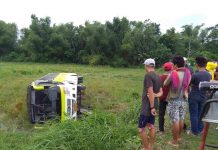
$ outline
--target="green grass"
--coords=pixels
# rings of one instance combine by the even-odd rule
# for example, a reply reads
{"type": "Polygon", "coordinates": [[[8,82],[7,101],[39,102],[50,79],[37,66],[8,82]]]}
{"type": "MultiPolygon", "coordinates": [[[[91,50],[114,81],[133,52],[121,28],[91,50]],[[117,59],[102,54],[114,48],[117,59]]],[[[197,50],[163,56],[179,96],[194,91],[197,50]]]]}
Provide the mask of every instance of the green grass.
{"type": "MultiPolygon", "coordinates": [[[[23,63],[7,63],[1,62],[0,65],[0,126],[0,149],[6,150],[11,149],[21,150],[26,149],[98,149],[125,149],[138,150],[141,146],[140,140],[137,134],[137,123],[138,119],[143,82],[144,70],[142,69],[113,68],[104,66],[97,67],[71,64],[45,64],[23,63]],[[43,125],[33,125],[28,122],[26,110],[26,88],[31,82],[51,72],[74,72],[83,76],[84,78],[84,83],[87,87],[86,94],[84,101],[82,102],[85,107],[91,107],[94,113],[77,121],[68,121],[61,123],[55,123],[49,122],[43,125]],[[14,107],[21,102],[21,109],[18,110],[14,107]]],[[[162,136],[157,135],[155,143],[155,150],[176,150],[176,148],[167,145],[166,142],[171,139],[170,126],[169,120],[166,114],[166,134],[162,136]]],[[[191,137],[185,134],[184,133],[182,142],[177,149],[185,150],[195,150],[199,148],[200,137],[191,137]]],[[[214,129],[217,126],[213,125],[209,130],[208,143],[216,143],[218,140],[218,131],[214,129]]],[[[189,125],[189,118],[187,115],[186,121],[189,125]]]]}

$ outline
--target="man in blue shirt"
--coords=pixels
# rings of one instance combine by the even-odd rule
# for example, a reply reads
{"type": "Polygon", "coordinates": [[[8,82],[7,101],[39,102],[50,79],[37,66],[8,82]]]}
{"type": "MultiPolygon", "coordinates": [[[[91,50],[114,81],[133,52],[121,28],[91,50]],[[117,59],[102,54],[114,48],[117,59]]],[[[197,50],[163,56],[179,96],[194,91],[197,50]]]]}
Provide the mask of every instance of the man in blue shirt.
{"type": "Polygon", "coordinates": [[[191,130],[190,134],[197,135],[201,134],[201,133],[203,129],[203,124],[200,120],[200,116],[203,105],[206,99],[206,95],[205,91],[200,91],[199,88],[199,83],[203,81],[209,81],[211,80],[211,76],[209,72],[206,71],[206,66],[207,62],[206,58],[202,57],[196,57],[196,66],[198,70],[197,72],[193,74],[191,80],[190,84],[191,88],[191,92],[189,94],[188,98],[190,115],[191,125],[191,130]]]}

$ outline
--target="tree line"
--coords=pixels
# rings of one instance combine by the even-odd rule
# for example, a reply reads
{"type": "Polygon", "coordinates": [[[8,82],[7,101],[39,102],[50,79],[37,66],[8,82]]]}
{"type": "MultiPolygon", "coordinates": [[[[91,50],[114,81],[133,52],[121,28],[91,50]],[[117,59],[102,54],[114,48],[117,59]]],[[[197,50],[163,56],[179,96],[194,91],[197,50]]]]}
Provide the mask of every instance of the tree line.
{"type": "Polygon", "coordinates": [[[31,15],[31,23],[29,27],[18,30],[16,23],[5,23],[4,21],[0,21],[0,59],[4,61],[21,61],[42,62],[75,63],[81,64],[100,65],[121,66],[125,67],[130,66],[135,66],[142,63],[144,59],[150,57],[155,59],[159,65],[169,60],[172,56],[179,54],[187,57],[192,58],[198,55],[203,55],[209,59],[213,60],[218,58],[218,24],[214,26],[205,28],[203,24],[195,26],[191,25],[184,25],[181,32],[177,32],[173,27],[167,30],[163,35],[160,30],[160,25],[148,19],[143,22],[141,21],[130,21],[124,17],[122,18],[114,17],[112,22],[108,21],[103,24],[97,21],[91,23],[86,21],[84,25],[76,26],[71,23],[62,24],[58,25],[54,24],[52,26],[50,17],[39,18],[35,15],[31,15]]]}

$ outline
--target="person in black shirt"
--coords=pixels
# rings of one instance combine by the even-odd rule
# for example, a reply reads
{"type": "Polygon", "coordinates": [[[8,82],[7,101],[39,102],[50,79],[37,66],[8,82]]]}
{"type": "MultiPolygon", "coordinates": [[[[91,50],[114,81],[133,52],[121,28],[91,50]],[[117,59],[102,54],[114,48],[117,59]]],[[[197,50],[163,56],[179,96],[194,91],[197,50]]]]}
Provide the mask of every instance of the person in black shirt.
{"type": "Polygon", "coordinates": [[[142,102],[140,115],[139,119],[138,130],[140,137],[141,137],[144,150],[152,150],[153,148],[154,141],[155,137],[155,130],[154,125],[156,112],[157,106],[157,99],[154,97],[159,97],[162,95],[161,80],[159,76],[155,73],[155,61],[152,59],[148,59],[144,61],[145,69],[147,73],[144,78],[144,84],[142,98],[142,102]],[[145,127],[148,127],[150,134],[149,132],[150,137],[149,138],[149,143],[148,140],[147,135],[145,129],[144,131],[145,127]]]}

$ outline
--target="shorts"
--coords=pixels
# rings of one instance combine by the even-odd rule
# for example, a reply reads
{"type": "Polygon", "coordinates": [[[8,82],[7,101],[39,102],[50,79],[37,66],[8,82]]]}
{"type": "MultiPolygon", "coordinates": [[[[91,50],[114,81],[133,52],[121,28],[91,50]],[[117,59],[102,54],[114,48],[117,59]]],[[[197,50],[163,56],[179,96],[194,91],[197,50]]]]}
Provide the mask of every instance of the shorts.
{"type": "Polygon", "coordinates": [[[155,118],[155,116],[151,115],[150,116],[146,116],[141,114],[139,118],[138,127],[139,128],[145,128],[147,126],[149,128],[154,128],[155,118]]]}
{"type": "Polygon", "coordinates": [[[168,102],[167,111],[169,115],[171,121],[174,122],[178,121],[186,119],[185,118],[186,112],[187,102],[183,100],[175,99],[170,99],[168,102]]]}

